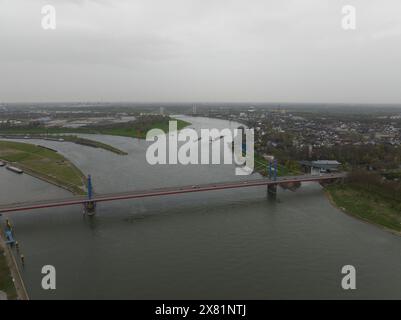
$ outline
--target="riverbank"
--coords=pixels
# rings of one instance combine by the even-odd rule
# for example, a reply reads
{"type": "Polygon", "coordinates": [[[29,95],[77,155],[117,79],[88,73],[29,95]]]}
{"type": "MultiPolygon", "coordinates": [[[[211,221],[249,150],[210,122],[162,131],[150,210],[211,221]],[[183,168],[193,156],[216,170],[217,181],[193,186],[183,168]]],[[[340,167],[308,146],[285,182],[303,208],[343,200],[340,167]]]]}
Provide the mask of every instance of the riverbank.
{"type": "Polygon", "coordinates": [[[0,290],[4,292],[7,296],[7,300],[30,300],[26,290],[25,286],[14,257],[10,248],[4,241],[4,235],[2,229],[0,231],[0,290]]]}
{"type": "Polygon", "coordinates": [[[10,134],[3,136],[6,139],[19,139],[28,140],[33,139],[44,140],[48,140],[62,143],[63,142],[69,142],[90,147],[103,149],[119,155],[127,155],[127,153],[119,149],[107,144],[98,141],[92,140],[85,138],[79,137],[75,135],[59,135],[37,134],[27,136],[26,134],[10,134]]]}
{"type": "Polygon", "coordinates": [[[13,278],[11,275],[11,273],[8,261],[5,250],[3,247],[3,239],[0,239],[0,291],[2,291],[7,295],[7,299],[10,300],[14,300],[18,297],[17,296],[16,290],[13,282],[13,278]]]}
{"type": "Polygon", "coordinates": [[[86,179],[83,173],[74,165],[68,160],[53,150],[35,145],[17,142],[5,141],[0,141],[0,158],[11,164],[15,165],[25,171],[26,173],[50,183],[63,188],[75,194],[85,194],[86,192],[85,186],[86,182],[86,179]]]}
{"type": "MultiPolygon", "coordinates": [[[[4,141],[0,141],[0,158],[6,162],[24,170],[25,173],[67,190],[75,194],[85,194],[85,177],[82,172],[69,161],[57,153],[57,151],[47,148],[18,142],[4,141]]],[[[0,231],[0,290],[6,294],[8,300],[16,300],[14,299],[27,300],[29,298],[13,254],[9,246],[4,241],[5,237],[1,228],[0,231]]]]}
{"type": "Polygon", "coordinates": [[[400,203],[384,197],[375,192],[371,192],[362,188],[345,183],[343,184],[336,184],[324,187],[326,194],[333,205],[345,213],[364,221],[383,228],[393,233],[401,235],[401,207],[400,203]]]}

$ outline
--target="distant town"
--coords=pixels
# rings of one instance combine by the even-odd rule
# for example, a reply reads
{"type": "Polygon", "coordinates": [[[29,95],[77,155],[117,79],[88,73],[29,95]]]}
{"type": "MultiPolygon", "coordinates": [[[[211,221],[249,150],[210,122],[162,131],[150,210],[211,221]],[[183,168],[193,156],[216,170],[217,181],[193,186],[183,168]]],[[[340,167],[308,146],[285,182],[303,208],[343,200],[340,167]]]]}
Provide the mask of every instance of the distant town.
{"type": "Polygon", "coordinates": [[[352,109],[341,106],[326,107],[292,106],[276,106],[239,107],[233,108],[223,107],[193,108],[193,114],[236,121],[242,123],[255,130],[255,150],[261,154],[275,154],[277,158],[298,160],[309,159],[320,159],[333,158],[351,166],[363,166],[373,169],[395,169],[401,166],[401,109],[393,107],[381,108],[368,107],[359,109],[354,107],[352,109]]]}
{"type": "Polygon", "coordinates": [[[401,109],[394,106],[376,108],[372,106],[365,107],[337,105],[331,106],[269,104],[265,105],[215,104],[158,104],[100,103],[73,103],[71,104],[24,104],[0,105],[0,135],[15,133],[56,133],[60,131],[94,133],[97,129],[102,133],[116,133],[109,130],[129,126],[142,128],[140,135],[143,137],[148,129],[158,122],[165,122],[169,115],[178,114],[216,118],[239,122],[255,130],[255,150],[260,155],[273,154],[280,160],[335,159],[347,166],[363,166],[369,169],[398,169],[401,163],[401,109]]]}

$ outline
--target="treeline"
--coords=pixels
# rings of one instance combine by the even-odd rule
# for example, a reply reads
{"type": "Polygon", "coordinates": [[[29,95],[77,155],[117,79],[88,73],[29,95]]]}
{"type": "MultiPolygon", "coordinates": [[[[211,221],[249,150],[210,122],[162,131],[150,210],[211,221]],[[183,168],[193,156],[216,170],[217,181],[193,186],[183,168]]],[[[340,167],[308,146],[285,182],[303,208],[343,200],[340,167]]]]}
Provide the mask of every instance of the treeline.
{"type": "Polygon", "coordinates": [[[106,122],[102,123],[90,124],[77,128],[73,128],[53,127],[49,128],[43,125],[43,123],[36,121],[32,121],[23,125],[16,125],[10,122],[0,123],[0,132],[5,133],[38,133],[42,132],[57,133],[67,132],[86,133],[100,133],[104,132],[106,133],[110,130],[129,130],[137,132],[139,134],[145,133],[156,126],[163,129],[168,128],[168,124],[171,119],[169,116],[157,115],[138,115],[135,120],[127,122],[120,122],[114,123],[106,122]]]}
{"type": "Polygon", "coordinates": [[[16,125],[13,121],[9,120],[6,121],[1,123],[0,124],[0,131],[6,130],[9,129],[17,129],[15,128],[21,129],[19,128],[28,129],[33,129],[38,128],[42,126],[40,122],[36,121],[31,121],[27,123],[24,123],[24,125],[16,125]]]}
{"type": "Polygon", "coordinates": [[[131,136],[140,138],[144,138],[149,130],[156,128],[162,129],[164,132],[168,131],[170,117],[161,115],[140,115],[142,116],[137,116],[135,120],[123,123],[110,123],[90,125],[83,127],[85,129],[97,131],[102,134],[112,134],[126,136],[131,136]]]}
{"type": "Polygon", "coordinates": [[[168,121],[172,119],[168,116],[158,115],[141,115],[136,117],[136,119],[132,121],[121,123],[122,122],[114,123],[109,123],[90,125],[84,127],[89,128],[95,128],[100,127],[103,129],[126,128],[134,128],[140,131],[146,131],[154,126],[154,124],[164,124],[168,125],[168,121]]]}
{"type": "Polygon", "coordinates": [[[290,145],[288,142],[284,143],[277,139],[279,143],[276,145],[269,145],[264,148],[263,152],[274,155],[279,159],[284,161],[289,159],[298,161],[303,160],[319,160],[334,159],[340,162],[344,165],[344,169],[350,169],[355,168],[372,170],[377,171],[392,169],[399,169],[401,165],[401,147],[387,144],[373,145],[339,145],[327,147],[314,147],[310,156],[308,147],[298,148],[290,145]]]}
{"type": "Polygon", "coordinates": [[[391,181],[387,180],[381,175],[377,173],[370,172],[363,170],[356,170],[351,172],[350,172],[347,178],[347,183],[350,185],[369,192],[370,193],[375,196],[379,196],[396,202],[401,209],[401,181],[391,181]]]}
{"type": "Polygon", "coordinates": [[[336,159],[340,162],[348,165],[354,168],[366,168],[374,170],[393,169],[399,168],[401,161],[401,148],[387,144],[382,144],[378,145],[362,145],[358,146],[352,145],[343,145],[328,147],[324,147],[316,149],[312,152],[314,156],[319,159],[336,159]]]}

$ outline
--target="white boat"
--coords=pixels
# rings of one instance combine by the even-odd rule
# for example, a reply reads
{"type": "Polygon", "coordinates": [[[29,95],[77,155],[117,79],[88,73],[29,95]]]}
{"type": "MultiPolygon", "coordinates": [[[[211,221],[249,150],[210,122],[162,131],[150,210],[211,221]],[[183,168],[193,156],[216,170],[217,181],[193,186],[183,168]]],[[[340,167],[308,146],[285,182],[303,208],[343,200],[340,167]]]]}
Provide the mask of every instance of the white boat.
{"type": "Polygon", "coordinates": [[[19,174],[22,174],[23,172],[24,171],[16,167],[12,166],[7,166],[6,168],[9,170],[19,174]]]}

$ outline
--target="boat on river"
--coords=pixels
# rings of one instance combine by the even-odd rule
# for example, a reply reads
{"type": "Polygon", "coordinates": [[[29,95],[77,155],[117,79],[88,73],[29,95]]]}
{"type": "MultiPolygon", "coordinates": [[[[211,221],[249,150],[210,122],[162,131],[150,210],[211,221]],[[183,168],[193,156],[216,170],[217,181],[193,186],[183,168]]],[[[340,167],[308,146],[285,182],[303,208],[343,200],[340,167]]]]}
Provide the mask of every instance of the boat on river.
{"type": "Polygon", "coordinates": [[[10,165],[6,167],[7,169],[16,173],[21,174],[23,173],[23,170],[19,168],[12,166],[11,167],[10,165]]]}

